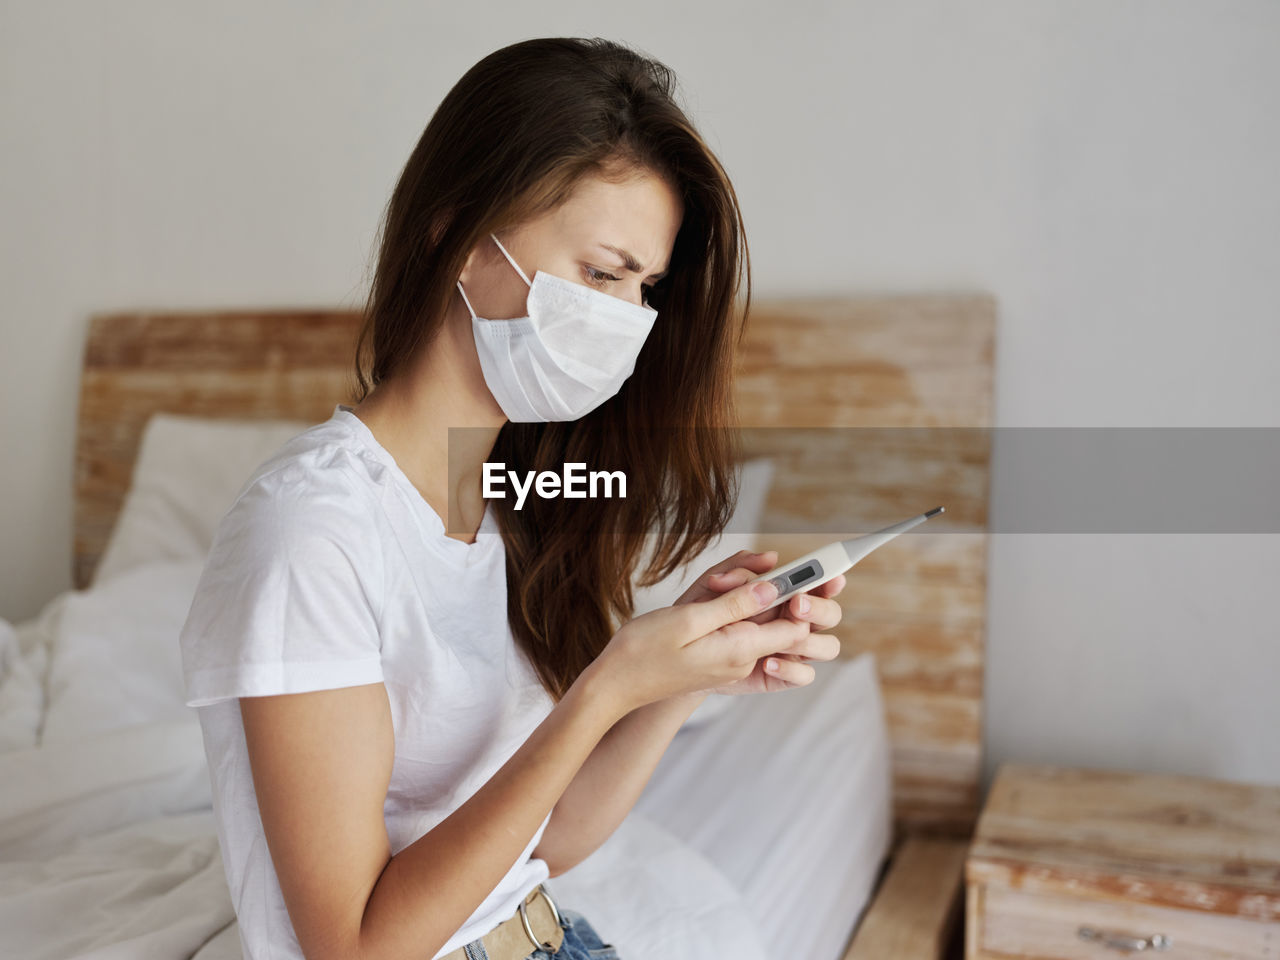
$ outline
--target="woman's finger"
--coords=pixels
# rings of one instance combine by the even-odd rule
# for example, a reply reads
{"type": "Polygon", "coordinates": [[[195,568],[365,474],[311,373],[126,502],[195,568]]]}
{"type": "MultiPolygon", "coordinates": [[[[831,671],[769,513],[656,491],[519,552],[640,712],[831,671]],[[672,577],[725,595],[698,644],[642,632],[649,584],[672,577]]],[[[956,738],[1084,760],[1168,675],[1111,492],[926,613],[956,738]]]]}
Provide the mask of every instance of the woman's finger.
{"type": "Polygon", "coordinates": [[[766,572],[776,566],[776,551],[752,554],[745,551],[709,569],[703,579],[709,583],[715,581],[722,583],[731,582],[735,586],[748,579],[766,572]],[[745,572],[745,580],[740,578],[745,572]]]}
{"type": "Polygon", "coordinates": [[[789,616],[793,619],[810,623],[814,629],[823,630],[836,626],[841,620],[843,611],[841,606],[834,600],[807,593],[803,593],[790,598],[785,606],[789,616]]]}
{"type": "Polygon", "coordinates": [[[764,572],[776,564],[776,551],[767,551],[763,553],[753,553],[742,549],[737,553],[715,564],[704,573],[704,577],[725,573],[743,566],[754,569],[758,572],[764,572]]]}
{"type": "Polygon", "coordinates": [[[847,582],[846,578],[844,574],[840,574],[816,588],[811,592],[815,595],[821,596],[825,598],[832,598],[839,594],[844,588],[847,582]]]}
{"type": "Polygon", "coordinates": [[[813,660],[830,661],[837,658],[841,649],[841,643],[838,637],[832,634],[820,633],[810,633],[799,640],[784,652],[776,655],[792,657],[803,660],[813,660]]]}
{"type": "Polygon", "coordinates": [[[803,686],[811,682],[816,676],[816,672],[812,666],[789,658],[784,655],[773,655],[766,658],[764,671],[766,676],[783,682],[791,686],[803,686]]]}
{"type": "Polygon", "coordinates": [[[674,604],[706,601],[743,584],[776,565],[776,551],[752,554],[744,550],[714,565],[697,578],[674,604]]]}

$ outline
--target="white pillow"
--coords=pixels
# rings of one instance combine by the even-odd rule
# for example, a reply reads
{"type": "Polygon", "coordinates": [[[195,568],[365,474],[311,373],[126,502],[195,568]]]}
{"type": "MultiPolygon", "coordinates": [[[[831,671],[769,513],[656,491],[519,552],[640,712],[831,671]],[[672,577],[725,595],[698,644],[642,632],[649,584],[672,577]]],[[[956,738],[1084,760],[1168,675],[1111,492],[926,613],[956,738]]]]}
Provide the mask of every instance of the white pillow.
{"type": "Polygon", "coordinates": [[[218,419],[155,413],[146,424],[128,494],[92,581],[97,584],[139,565],[163,559],[176,560],[203,559],[211,546],[214,530],[251,474],[289,439],[310,426],[303,421],[218,419]]]}

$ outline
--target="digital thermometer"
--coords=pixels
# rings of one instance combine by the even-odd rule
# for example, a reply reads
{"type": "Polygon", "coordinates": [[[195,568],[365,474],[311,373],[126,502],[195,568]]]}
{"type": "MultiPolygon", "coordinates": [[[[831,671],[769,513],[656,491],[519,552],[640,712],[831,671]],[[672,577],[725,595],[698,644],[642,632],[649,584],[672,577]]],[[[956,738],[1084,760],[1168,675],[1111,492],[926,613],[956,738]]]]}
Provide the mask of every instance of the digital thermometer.
{"type": "Polygon", "coordinates": [[[794,594],[808,591],[842,574],[878,547],[933,516],[944,512],[944,508],[940,506],[925,513],[866,535],[846,540],[833,542],[799,559],[754,578],[750,582],[765,580],[773,582],[778,590],[778,597],[763,610],[769,610],[789,600],[794,594]]]}

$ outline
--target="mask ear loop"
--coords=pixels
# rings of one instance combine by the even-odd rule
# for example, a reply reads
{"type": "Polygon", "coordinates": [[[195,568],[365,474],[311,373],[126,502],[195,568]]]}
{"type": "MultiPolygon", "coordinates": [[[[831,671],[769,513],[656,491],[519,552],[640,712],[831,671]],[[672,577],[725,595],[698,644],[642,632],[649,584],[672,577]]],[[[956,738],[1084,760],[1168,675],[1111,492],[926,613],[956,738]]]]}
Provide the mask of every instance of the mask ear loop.
{"type": "MultiPolygon", "coordinates": [[[[515,269],[527,285],[531,287],[531,282],[525,273],[497,238],[495,234],[491,233],[490,235],[512,267],[515,269]]],[[[477,315],[474,310],[459,279],[456,285],[473,320],[477,319],[477,315]]]]}
{"type": "Polygon", "coordinates": [[[490,235],[508,261],[519,274],[526,284],[531,287],[531,282],[525,273],[497,238],[495,234],[491,233],[490,235]]]}
{"type": "Polygon", "coordinates": [[[461,283],[459,279],[456,285],[473,320],[477,319],[477,316],[469,300],[466,295],[461,283]]]}

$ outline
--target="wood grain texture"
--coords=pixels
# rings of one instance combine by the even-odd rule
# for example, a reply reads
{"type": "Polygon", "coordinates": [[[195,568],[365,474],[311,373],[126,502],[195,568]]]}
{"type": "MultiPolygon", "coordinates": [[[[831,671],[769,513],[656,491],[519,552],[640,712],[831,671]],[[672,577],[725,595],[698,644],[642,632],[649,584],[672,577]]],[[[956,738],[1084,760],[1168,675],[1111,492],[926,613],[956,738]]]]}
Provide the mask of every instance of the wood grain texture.
{"type": "MultiPolygon", "coordinates": [[[[874,650],[879,666],[894,754],[895,811],[899,833],[922,830],[967,836],[978,813],[986,578],[986,521],[996,304],[983,294],[809,300],[756,301],[740,354],[735,395],[744,430],[746,453],[773,456],[777,468],[765,518],[764,547],[777,547],[784,560],[840,534],[821,525],[833,512],[884,526],[943,503],[948,513],[871,555],[852,572],[843,598],[842,657],[874,650]]],[[[91,318],[82,381],[76,461],[75,583],[87,586],[121,508],[146,420],[154,412],[243,419],[296,419],[320,422],[350,396],[359,313],[348,311],[246,311],[242,312],[115,314],[91,318]]]]}
{"type": "Polygon", "coordinates": [[[984,293],[756,302],[736,370],[737,401],[747,455],[771,457],[776,469],[766,509],[760,547],[777,549],[783,561],[832,540],[862,534],[943,504],[946,512],[865,558],[847,576],[842,623],[833,631],[842,641],[842,658],[872,650],[877,658],[893,749],[896,830],[900,835],[922,831],[968,837],[978,814],[986,599],[986,557],[996,319],[995,301],[984,293]]]}
{"type": "Polygon", "coordinates": [[[967,953],[969,960],[993,960],[1013,957],[1049,960],[1105,960],[1126,955],[1122,951],[1095,938],[1080,937],[1081,928],[1129,943],[1162,936],[1170,945],[1159,954],[1173,959],[1181,957],[1202,960],[1241,960],[1274,958],[1280,950],[1280,931],[1275,924],[1236,916],[1211,915],[1147,904],[1038,892],[994,886],[983,888],[980,912],[974,915],[972,951],[967,953]]]}
{"type": "Polygon", "coordinates": [[[859,925],[855,939],[843,955],[842,960],[932,960],[943,955],[960,912],[964,862],[967,845],[964,841],[941,838],[909,837],[896,852],[891,867],[859,925]]]}
{"type": "Polygon", "coordinates": [[[349,311],[248,311],[238,312],[139,313],[100,315],[90,318],[82,375],[75,464],[75,526],[73,582],[78,589],[88,586],[122,506],[147,420],[155,412],[241,419],[297,419],[320,423],[331,415],[334,404],[347,399],[354,381],[353,356],[360,314],[349,311]]]}
{"type": "MultiPolygon", "coordinates": [[[[1195,913],[1234,916],[1280,925],[1280,787],[1234,783],[1198,777],[1014,764],[1004,764],[995,778],[978,826],[966,868],[967,883],[988,889],[1014,889],[1051,896],[1074,896],[1174,908],[1195,913]]],[[[1280,926],[1275,926],[1276,946],[1280,950],[1280,926]]]]}

